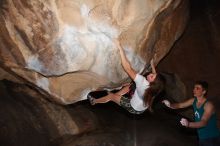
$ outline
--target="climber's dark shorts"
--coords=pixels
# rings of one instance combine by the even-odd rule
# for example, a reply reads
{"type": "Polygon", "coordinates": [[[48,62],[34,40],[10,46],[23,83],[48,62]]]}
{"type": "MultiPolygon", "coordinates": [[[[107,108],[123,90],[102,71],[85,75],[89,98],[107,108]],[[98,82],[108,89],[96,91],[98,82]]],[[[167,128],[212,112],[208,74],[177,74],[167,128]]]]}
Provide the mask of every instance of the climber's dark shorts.
{"type": "Polygon", "coordinates": [[[133,114],[140,114],[144,112],[145,111],[137,111],[131,106],[130,101],[131,99],[130,98],[123,95],[120,100],[120,106],[121,106],[128,111],[133,114]]]}

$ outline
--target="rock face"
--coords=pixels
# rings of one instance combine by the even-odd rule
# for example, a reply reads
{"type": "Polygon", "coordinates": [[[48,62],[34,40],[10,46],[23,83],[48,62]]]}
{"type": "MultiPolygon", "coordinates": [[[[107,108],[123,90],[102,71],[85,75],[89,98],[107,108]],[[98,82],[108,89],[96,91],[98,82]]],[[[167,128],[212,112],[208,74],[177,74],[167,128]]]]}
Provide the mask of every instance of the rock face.
{"type": "Polygon", "coordinates": [[[0,141],[1,145],[10,146],[40,146],[58,146],[50,143],[54,141],[59,141],[64,136],[70,136],[74,137],[76,135],[92,131],[98,127],[99,121],[95,115],[89,107],[84,104],[84,106],[81,104],[76,104],[68,106],[58,105],[43,98],[39,93],[34,90],[23,84],[14,83],[3,79],[0,83],[0,117],[1,115],[0,124],[0,141]],[[13,139],[10,138],[13,137],[13,139]]]}
{"type": "Polygon", "coordinates": [[[126,54],[135,69],[140,72],[144,70],[148,65],[150,60],[154,57],[156,65],[167,53],[173,44],[183,32],[188,19],[188,1],[184,0],[140,0],[136,1],[116,0],[50,0],[47,1],[41,0],[26,1],[22,0],[1,0],[0,6],[0,43],[1,67],[6,71],[20,80],[33,86],[49,98],[62,104],[70,104],[85,99],[87,94],[92,90],[102,87],[112,87],[120,84],[126,80],[127,76],[121,66],[119,54],[113,42],[114,38],[118,38],[126,52],[126,54]]]}

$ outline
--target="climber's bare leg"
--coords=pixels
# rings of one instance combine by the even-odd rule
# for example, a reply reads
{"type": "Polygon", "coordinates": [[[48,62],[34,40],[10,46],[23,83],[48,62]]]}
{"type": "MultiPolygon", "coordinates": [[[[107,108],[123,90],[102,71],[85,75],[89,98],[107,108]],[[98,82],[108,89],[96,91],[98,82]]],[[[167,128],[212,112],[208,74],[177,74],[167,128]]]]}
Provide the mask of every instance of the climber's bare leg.
{"type": "Polygon", "coordinates": [[[126,94],[129,90],[129,86],[126,86],[122,88],[122,89],[115,93],[108,92],[108,95],[102,97],[97,99],[93,99],[93,104],[102,103],[108,103],[106,102],[112,101],[118,104],[120,104],[120,100],[122,95],[126,94]]]}

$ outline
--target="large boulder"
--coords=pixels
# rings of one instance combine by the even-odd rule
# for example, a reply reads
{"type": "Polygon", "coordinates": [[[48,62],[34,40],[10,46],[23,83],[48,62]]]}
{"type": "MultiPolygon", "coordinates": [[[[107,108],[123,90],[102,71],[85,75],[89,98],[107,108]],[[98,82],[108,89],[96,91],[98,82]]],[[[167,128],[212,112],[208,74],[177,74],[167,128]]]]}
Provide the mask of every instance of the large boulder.
{"type": "Polygon", "coordinates": [[[179,37],[182,33],[186,25],[188,18],[188,0],[140,0],[136,1],[122,0],[35,0],[28,1],[22,0],[1,0],[0,5],[0,62],[1,68],[17,78],[18,80],[31,85],[44,94],[50,99],[62,104],[69,104],[85,99],[87,94],[92,90],[99,88],[117,86],[124,82],[128,77],[121,66],[119,53],[113,42],[115,38],[119,39],[133,67],[139,72],[143,71],[148,65],[150,60],[154,58],[156,64],[168,53],[172,45],[179,37]]]}

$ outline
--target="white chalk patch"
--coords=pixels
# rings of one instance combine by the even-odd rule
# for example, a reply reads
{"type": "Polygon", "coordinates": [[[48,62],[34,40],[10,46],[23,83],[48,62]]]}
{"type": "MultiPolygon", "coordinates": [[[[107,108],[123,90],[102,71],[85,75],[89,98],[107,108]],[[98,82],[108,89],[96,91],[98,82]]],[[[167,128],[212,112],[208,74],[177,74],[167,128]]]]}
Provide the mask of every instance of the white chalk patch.
{"type": "Polygon", "coordinates": [[[83,4],[80,9],[81,15],[84,17],[88,17],[90,9],[84,4],[83,4]]]}
{"type": "Polygon", "coordinates": [[[67,62],[68,68],[69,68],[68,70],[76,71],[76,70],[80,69],[82,63],[85,58],[86,58],[87,54],[86,52],[87,52],[83,46],[84,45],[80,43],[79,38],[82,34],[80,34],[76,28],[66,25],[64,29],[64,31],[60,39],[60,47],[62,51],[65,55],[65,59],[67,62]]]}
{"type": "Polygon", "coordinates": [[[34,70],[38,72],[41,72],[43,68],[43,66],[41,62],[39,61],[38,56],[39,55],[32,55],[34,56],[29,56],[26,63],[28,65],[26,67],[30,69],[34,70]]]}
{"type": "Polygon", "coordinates": [[[84,20],[84,25],[79,28],[73,27],[75,26],[66,25],[64,26],[63,31],[60,35],[60,36],[58,40],[58,44],[60,44],[60,48],[61,50],[65,55],[65,59],[67,62],[69,71],[77,71],[83,69],[87,69],[91,67],[92,65],[91,71],[93,71],[97,73],[102,75],[106,74],[106,68],[108,68],[108,64],[112,53],[114,48],[112,40],[118,37],[119,33],[119,31],[115,28],[106,22],[97,21],[93,20],[89,17],[89,13],[90,9],[85,5],[82,5],[81,9],[81,13],[82,17],[84,20]],[[83,68],[83,65],[86,65],[87,68],[83,68]]]}
{"type": "Polygon", "coordinates": [[[37,86],[45,90],[50,93],[51,93],[49,89],[49,82],[47,78],[43,77],[38,79],[36,85],[37,83],[37,86]]]}
{"type": "Polygon", "coordinates": [[[81,94],[79,100],[79,101],[84,100],[88,99],[87,98],[87,95],[93,90],[91,88],[87,89],[89,88],[85,89],[81,92],[81,94]]]}
{"type": "Polygon", "coordinates": [[[145,62],[144,61],[141,57],[134,53],[133,49],[127,46],[125,46],[124,48],[123,46],[126,56],[131,63],[133,68],[137,71],[141,71],[139,73],[143,70],[145,66],[145,62]]]}

